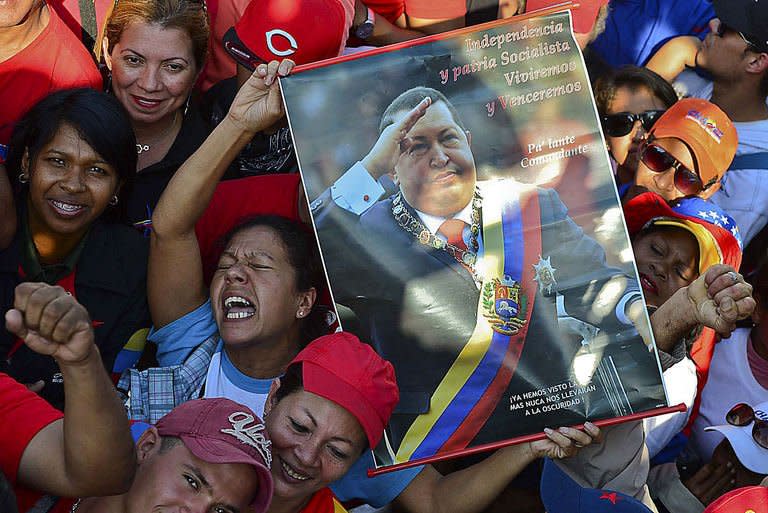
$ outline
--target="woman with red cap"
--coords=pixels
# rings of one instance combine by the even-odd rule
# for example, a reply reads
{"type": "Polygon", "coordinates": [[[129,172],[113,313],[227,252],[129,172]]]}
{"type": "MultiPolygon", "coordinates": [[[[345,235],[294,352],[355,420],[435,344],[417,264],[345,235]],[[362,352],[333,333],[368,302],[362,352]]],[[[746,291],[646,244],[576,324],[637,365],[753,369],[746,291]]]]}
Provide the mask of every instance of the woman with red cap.
{"type": "Polygon", "coordinates": [[[379,356],[369,345],[361,343],[355,336],[343,332],[321,337],[313,341],[292,360],[283,376],[273,383],[265,409],[265,425],[272,441],[274,496],[269,513],[331,513],[342,508],[327,486],[343,476],[366,449],[376,447],[399,397],[394,370],[391,364],[379,356]]]}

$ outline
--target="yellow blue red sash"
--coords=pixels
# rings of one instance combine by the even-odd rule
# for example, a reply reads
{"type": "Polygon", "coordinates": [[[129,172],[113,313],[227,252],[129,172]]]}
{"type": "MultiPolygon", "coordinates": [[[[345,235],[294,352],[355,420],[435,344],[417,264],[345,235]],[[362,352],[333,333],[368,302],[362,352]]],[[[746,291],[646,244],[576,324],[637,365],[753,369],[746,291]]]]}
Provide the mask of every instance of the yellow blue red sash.
{"type": "Polygon", "coordinates": [[[533,264],[541,253],[540,215],[537,190],[509,181],[483,183],[483,233],[484,255],[478,266],[483,280],[477,312],[477,322],[473,333],[431,397],[429,412],[417,417],[406,433],[397,451],[396,463],[430,456],[436,453],[465,448],[477,434],[495,409],[514,373],[522,351],[536,293],[536,285],[533,264]]]}

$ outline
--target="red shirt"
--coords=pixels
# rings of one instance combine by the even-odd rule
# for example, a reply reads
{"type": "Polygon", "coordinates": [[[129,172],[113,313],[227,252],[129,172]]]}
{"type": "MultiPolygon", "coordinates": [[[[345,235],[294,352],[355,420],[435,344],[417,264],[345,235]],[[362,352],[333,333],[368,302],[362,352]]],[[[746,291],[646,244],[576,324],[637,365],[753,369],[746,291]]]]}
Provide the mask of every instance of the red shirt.
{"type": "Polygon", "coordinates": [[[226,233],[240,222],[250,217],[263,214],[272,214],[298,220],[298,190],[300,179],[299,174],[276,174],[272,175],[262,175],[220,182],[206,210],[196,225],[196,232],[202,257],[206,283],[209,283],[223,248],[217,244],[226,233]]]}
{"type": "Polygon", "coordinates": [[[406,14],[415,18],[434,19],[451,19],[461,17],[466,14],[466,0],[443,0],[439,2],[432,0],[404,0],[406,14]]]}
{"type": "Polygon", "coordinates": [[[299,513],[347,513],[347,511],[336,498],[329,488],[326,487],[320,490],[313,495],[309,502],[299,513]]]}
{"type": "Polygon", "coordinates": [[[45,427],[57,420],[63,418],[63,414],[51,406],[44,400],[5,374],[0,372],[0,443],[2,447],[0,451],[0,468],[14,488],[17,495],[19,511],[27,511],[41,496],[17,485],[17,474],[22,455],[32,439],[45,427]]]}
{"type": "MultiPolygon", "coordinates": [[[[47,0],[46,3],[56,11],[61,19],[78,39],[82,38],[83,27],[81,9],[79,0],[47,0]]],[[[85,27],[89,31],[96,29],[100,34],[106,21],[110,9],[113,4],[113,0],[91,0],[90,3],[95,15],[95,20],[88,20],[96,23],[96,27],[85,27]]],[[[92,35],[95,41],[97,35],[95,30],[92,35]]],[[[93,48],[87,48],[88,51],[93,51],[93,48]]]]}
{"type": "Polygon", "coordinates": [[[365,0],[363,3],[368,7],[370,7],[376,14],[381,16],[388,20],[389,22],[394,24],[397,19],[405,12],[405,0],[365,0]]]}
{"type": "Polygon", "coordinates": [[[82,87],[101,89],[102,79],[91,56],[63,22],[52,8],[48,10],[50,16],[48,24],[33,42],[12,57],[0,63],[0,133],[0,145],[7,145],[15,123],[38,101],[52,92],[63,89],[82,87]]]}

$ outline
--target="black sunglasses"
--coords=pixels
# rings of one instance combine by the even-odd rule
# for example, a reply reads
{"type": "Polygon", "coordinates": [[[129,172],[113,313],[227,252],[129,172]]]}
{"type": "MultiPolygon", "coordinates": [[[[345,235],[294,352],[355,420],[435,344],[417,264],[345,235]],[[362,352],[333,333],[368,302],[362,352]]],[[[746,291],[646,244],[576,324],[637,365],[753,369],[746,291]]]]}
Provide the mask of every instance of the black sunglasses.
{"type": "Polygon", "coordinates": [[[688,169],[680,162],[664,149],[656,144],[648,143],[641,149],[640,159],[642,163],[652,171],[657,173],[661,173],[671,169],[675,169],[674,179],[675,187],[686,196],[695,195],[705,189],[700,178],[695,172],[688,169]]]}
{"type": "Polygon", "coordinates": [[[602,116],[601,121],[606,135],[613,137],[621,137],[630,133],[636,121],[640,121],[645,130],[649,131],[655,122],[664,112],[664,110],[648,110],[638,114],[624,112],[602,116]]]}
{"type": "Polygon", "coordinates": [[[733,32],[739,35],[740,37],[748,47],[757,52],[761,52],[766,51],[761,49],[759,45],[753,42],[742,32],[737,30],[729,25],[726,24],[721,20],[719,24],[715,33],[718,37],[722,37],[728,32],[733,32]]]}
{"type": "Polygon", "coordinates": [[[726,415],[726,420],[730,425],[738,427],[743,427],[754,421],[752,432],[753,438],[757,444],[768,450],[768,421],[756,417],[754,409],[749,405],[745,403],[739,403],[732,407],[726,415]]]}

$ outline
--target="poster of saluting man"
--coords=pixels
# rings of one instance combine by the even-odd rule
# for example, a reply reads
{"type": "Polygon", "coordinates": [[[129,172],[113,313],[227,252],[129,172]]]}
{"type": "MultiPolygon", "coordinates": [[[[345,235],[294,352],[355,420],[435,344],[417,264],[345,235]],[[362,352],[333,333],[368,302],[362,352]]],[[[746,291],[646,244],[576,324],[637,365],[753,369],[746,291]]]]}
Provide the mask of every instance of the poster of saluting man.
{"type": "Polygon", "coordinates": [[[380,465],[411,461],[539,432],[548,427],[626,416],[667,406],[657,356],[649,335],[648,321],[585,70],[566,12],[481,26],[300,71],[281,81],[294,142],[324,260],[343,329],[355,332],[395,365],[401,398],[377,456],[380,465]]]}

